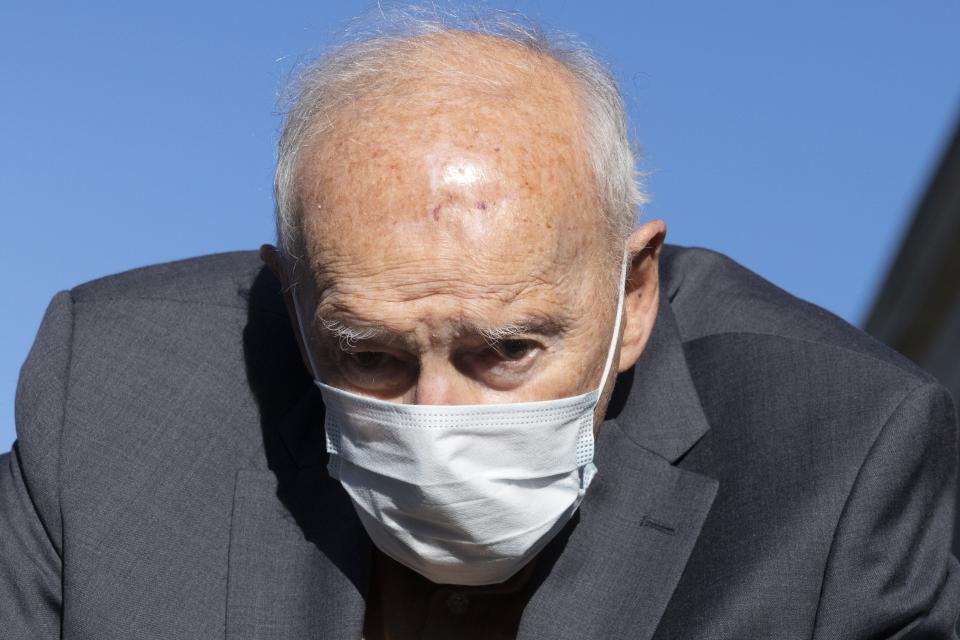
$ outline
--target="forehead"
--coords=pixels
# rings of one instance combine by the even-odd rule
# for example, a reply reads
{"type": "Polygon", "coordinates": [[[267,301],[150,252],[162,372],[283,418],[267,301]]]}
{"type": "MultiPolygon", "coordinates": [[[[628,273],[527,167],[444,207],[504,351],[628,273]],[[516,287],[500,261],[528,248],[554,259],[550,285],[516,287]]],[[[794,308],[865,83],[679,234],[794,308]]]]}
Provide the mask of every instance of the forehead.
{"type": "Polygon", "coordinates": [[[583,272],[602,259],[604,234],[595,187],[584,152],[582,120],[572,83],[557,64],[533,60],[498,66],[483,58],[484,51],[465,52],[486,63],[470,69],[464,60],[450,62],[441,74],[416,69],[392,92],[361,97],[332,119],[332,124],[309,149],[301,163],[298,179],[304,237],[315,278],[340,290],[387,289],[397,298],[436,295],[438,291],[480,299],[512,299],[570,281],[572,272],[583,272]]]}

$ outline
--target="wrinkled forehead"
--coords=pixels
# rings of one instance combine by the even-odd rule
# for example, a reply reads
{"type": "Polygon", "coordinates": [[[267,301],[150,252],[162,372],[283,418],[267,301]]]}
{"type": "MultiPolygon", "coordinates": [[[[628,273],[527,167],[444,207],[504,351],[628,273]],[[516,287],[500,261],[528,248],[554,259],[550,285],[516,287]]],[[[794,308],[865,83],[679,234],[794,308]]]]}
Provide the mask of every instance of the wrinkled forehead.
{"type": "Polygon", "coordinates": [[[385,93],[362,96],[337,113],[301,160],[297,182],[305,243],[312,271],[319,279],[376,277],[378,273],[409,271],[407,278],[443,273],[451,282],[508,283],[523,288],[525,280],[561,282],[576,272],[586,274],[604,260],[606,235],[595,184],[584,149],[583,118],[572,82],[556,64],[538,69],[528,60],[521,66],[444,69],[444,73],[414,73],[385,93]],[[498,72],[497,83],[487,81],[498,72]]]}

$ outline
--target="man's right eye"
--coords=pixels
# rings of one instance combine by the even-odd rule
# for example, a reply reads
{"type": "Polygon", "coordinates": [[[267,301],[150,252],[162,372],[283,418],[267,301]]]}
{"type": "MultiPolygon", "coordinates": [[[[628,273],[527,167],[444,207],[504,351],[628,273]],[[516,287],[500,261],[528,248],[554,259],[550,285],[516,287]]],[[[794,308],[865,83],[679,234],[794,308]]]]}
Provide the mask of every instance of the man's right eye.
{"type": "Polygon", "coordinates": [[[385,352],[369,351],[358,351],[356,352],[347,352],[345,355],[352,365],[360,370],[367,371],[373,371],[387,367],[395,363],[395,358],[391,355],[385,352]]]}
{"type": "Polygon", "coordinates": [[[415,366],[390,352],[370,350],[357,350],[355,351],[339,351],[339,372],[345,382],[359,389],[380,393],[399,393],[413,382],[415,366]]]}

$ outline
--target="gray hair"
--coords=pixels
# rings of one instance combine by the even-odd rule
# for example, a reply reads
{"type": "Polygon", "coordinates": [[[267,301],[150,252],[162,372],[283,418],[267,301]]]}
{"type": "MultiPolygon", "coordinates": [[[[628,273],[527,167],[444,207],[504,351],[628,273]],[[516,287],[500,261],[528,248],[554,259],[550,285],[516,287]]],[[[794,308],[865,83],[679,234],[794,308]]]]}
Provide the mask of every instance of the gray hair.
{"type": "Polygon", "coordinates": [[[517,14],[498,11],[468,16],[448,8],[431,5],[385,9],[381,7],[360,26],[347,31],[347,40],[296,72],[286,94],[286,112],[279,140],[274,185],[275,208],[278,245],[291,270],[305,252],[299,199],[295,184],[300,154],[312,140],[332,126],[333,116],[376,83],[403,73],[399,62],[418,46],[417,40],[425,35],[471,33],[500,38],[557,62],[571,74],[583,111],[587,161],[595,178],[614,254],[622,257],[623,243],[635,226],[639,207],[646,201],[636,169],[634,153],[628,137],[624,104],[611,73],[585,44],[568,35],[548,33],[517,14]]]}

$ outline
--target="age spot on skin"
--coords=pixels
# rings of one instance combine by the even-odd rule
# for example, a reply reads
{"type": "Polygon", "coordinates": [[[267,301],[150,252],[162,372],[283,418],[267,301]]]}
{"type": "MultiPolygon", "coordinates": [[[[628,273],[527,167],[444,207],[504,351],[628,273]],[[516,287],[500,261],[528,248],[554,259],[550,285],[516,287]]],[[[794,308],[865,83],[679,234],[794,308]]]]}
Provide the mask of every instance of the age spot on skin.
{"type": "Polygon", "coordinates": [[[477,201],[475,205],[477,209],[484,211],[486,210],[488,205],[485,201],[477,201]]]}
{"type": "Polygon", "coordinates": [[[440,218],[440,214],[441,206],[442,205],[438,204],[436,205],[435,205],[432,211],[432,215],[434,220],[438,222],[439,222],[440,218]]]}

